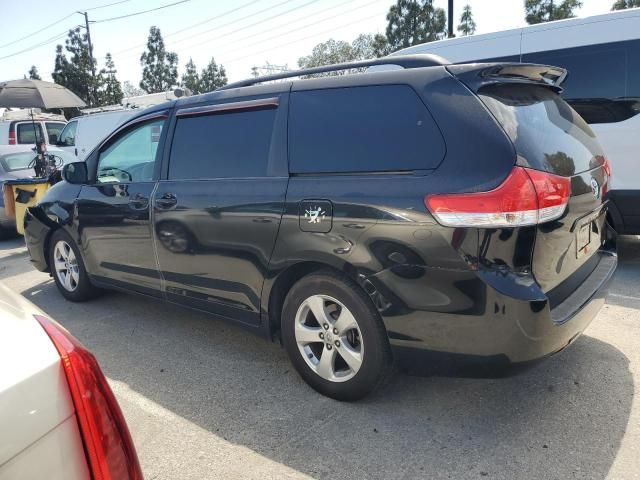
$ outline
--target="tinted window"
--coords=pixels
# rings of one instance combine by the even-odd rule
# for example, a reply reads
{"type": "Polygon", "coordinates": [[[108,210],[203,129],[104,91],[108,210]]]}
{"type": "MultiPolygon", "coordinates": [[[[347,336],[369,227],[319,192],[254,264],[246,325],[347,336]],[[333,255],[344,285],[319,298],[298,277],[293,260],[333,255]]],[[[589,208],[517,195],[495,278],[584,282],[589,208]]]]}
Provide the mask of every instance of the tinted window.
{"type": "Polygon", "coordinates": [[[270,108],[240,112],[230,112],[178,118],[172,143],[169,170],[169,179],[229,178],[234,177],[257,177],[266,176],[273,128],[277,109],[270,108]]]}
{"type": "MultiPolygon", "coordinates": [[[[22,144],[32,144],[36,143],[36,137],[33,123],[20,123],[16,125],[17,131],[17,143],[22,144]]],[[[37,129],[38,139],[40,140],[44,140],[41,127],[39,123],[36,123],[35,126],[38,130],[37,129]]]]}
{"type": "Polygon", "coordinates": [[[125,131],[108,144],[99,154],[97,173],[97,183],[120,183],[152,181],[157,150],[164,123],[163,119],[148,122],[125,131]]]}
{"type": "Polygon", "coordinates": [[[65,126],[65,123],[53,122],[46,122],[45,124],[48,136],[48,143],[52,144],[56,143],[59,137],[61,132],[65,126]]]}
{"type": "Polygon", "coordinates": [[[549,88],[539,86],[504,84],[485,87],[480,90],[480,97],[492,112],[514,144],[521,164],[537,169],[568,176],[594,168],[600,164],[602,151],[591,129],[579,115],[563,100],[549,88]]]}
{"type": "Polygon", "coordinates": [[[75,140],[77,125],[77,121],[72,121],[66,125],[59,137],[58,144],[64,146],[75,146],[75,140]]]}
{"type": "Polygon", "coordinates": [[[438,166],[444,155],[444,141],[430,114],[413,89],[405,85],[390,85],[293,92],[290,101],[289,139],[290,170],[294,173],[316,173],[372,171],[398,171],[432,169],[438,166]]]}

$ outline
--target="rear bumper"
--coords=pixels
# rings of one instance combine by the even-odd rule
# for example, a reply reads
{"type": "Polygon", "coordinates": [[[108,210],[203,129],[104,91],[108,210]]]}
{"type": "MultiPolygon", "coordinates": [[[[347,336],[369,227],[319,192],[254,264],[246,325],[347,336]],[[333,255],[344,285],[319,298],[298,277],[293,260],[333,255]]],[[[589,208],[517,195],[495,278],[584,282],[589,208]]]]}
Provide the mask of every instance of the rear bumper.
{"type": "MultiPolygon", "coordinates": [[[[587,327],[604,305],[609,283],[617,265],[617,255],[601,249],[596,267],[580,286],[561,303],[552,308],[549,300],[531,277],[514,277],[509,280],[521,284],[523,294],[518,297],[504,294],[483,279],[481,273],[466,273],[464,278],[449,271],[450,279],[443,278],[444,272],[427,271],[417,279],[415,274],[413,281],[422,281],[426,297],[435,285],[443,296],[440,307],[428,311],[413,308],[404,294],[411,294],[406,286],[394,292],[404,304],[404,308],[386,309],[382,313],[396,361],[404,368],[419,371],[443,370],[436,362],[464,364],[496,364],[502,366],[527,363],[552,355],[572,343],[587,327]]],[[[519,290],[513,287],[512,293],[519,290]]],[[[501,278],[502,283],[508,278],[501,278]]]]}
{"type": "Polygon", "coordinates": [[[30,261],[36,269],[43,272],[49,270],[48,263],[46,257],[46,240],[51,229],[40,220],[28,209],[25,211],[24,226],[25,231],[24,236],[30,257],[30,261]]]}

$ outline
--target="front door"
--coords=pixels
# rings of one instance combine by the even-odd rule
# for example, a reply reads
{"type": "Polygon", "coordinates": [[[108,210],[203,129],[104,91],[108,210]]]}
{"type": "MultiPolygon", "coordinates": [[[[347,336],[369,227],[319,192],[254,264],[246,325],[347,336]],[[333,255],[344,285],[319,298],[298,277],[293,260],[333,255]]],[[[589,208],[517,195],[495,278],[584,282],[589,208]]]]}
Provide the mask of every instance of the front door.
{"type": "Polygon", "coordinates": [[[150,202],[156,182],[162,134],[166,118],[156,116],[130,125],[118,132],[100,148],[96,156],[89,161],[89,168],[94,178],[93,184],[82,187],[77,203],[77,223],[87,270],[94,280],[161,297],[160,278],[155,257],[150,219],[150,202]],[[97,163],[96,168],[91,167],[93,161],[97,163]]]}
{"type": "Polygon", "coordinates": [[[264,280],[282,216],[287,185],[285,138],[286,108],[282,108],[283,99],[279,98],[255,99],[178,111],[166,179],[159,182],[154,198],[154,223],[159,264],[168,300],[215,313],[254,326],[260,322],[260,299],[264,280]]]}

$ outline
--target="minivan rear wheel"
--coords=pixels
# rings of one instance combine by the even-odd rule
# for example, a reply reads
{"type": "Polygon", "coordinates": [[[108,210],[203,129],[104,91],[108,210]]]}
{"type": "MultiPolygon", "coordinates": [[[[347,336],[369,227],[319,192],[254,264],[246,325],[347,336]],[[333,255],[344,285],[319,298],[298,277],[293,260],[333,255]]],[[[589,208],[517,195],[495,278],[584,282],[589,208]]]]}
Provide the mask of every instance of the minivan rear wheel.
{"type": "Polygon", "coordinates": [[[292,287],[285,300],[282,317],[282,335],[285,348],[295,368],[307,383],[318,392],[335,399],[348,401],[360,399],[384,383],[391,370],[391,354],[386,332],[378,314],[366,294],[351,280],[335,272],[324,271],[304,277],[292,287]]]}
{"type": "Polygon", "coordinates": [[[61,294],[68,300],[75,302],[80,302],[88,300],[99,294],[100,290],[91,284],[78,248],[70,236],[63,229],[58,229],[53,234],[49,243],[49,264],[51,272],[57,287],[61,294]]]}

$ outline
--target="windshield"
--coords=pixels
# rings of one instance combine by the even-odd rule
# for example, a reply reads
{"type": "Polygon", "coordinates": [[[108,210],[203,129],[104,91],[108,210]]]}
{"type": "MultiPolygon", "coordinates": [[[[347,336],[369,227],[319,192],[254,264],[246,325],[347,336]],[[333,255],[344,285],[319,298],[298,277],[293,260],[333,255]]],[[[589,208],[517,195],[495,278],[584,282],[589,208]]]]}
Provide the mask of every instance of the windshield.
{"type": "Polygon", "coordinates": [[[0,164],[4,172],[10,172],[28,169],[31,162],[35,158],[35,153],[31,152],[21,152],[19,153],[13,153],[0,156],[0,164]]]}

